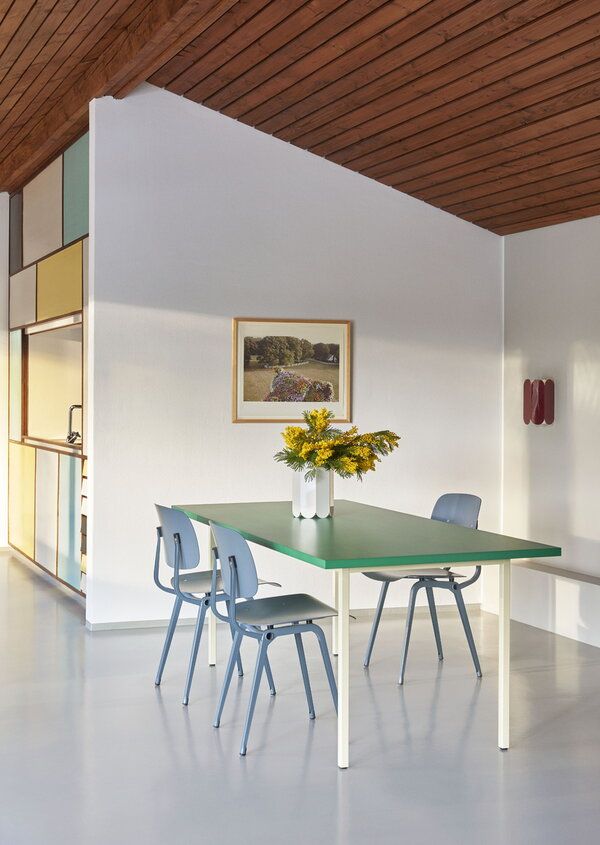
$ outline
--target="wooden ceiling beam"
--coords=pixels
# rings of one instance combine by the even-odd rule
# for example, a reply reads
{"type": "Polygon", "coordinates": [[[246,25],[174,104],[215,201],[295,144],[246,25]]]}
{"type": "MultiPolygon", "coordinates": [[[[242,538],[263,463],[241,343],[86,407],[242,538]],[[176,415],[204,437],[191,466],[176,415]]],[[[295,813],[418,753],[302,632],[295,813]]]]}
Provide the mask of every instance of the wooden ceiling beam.
{"type": "Polygon", "coordinates": [[[545,204],[577,198],[595,192],[600,192],[600,170],[597,166],[573,172],[563,184],[553,188],[549,185],[549,180],[545,180],[540,183],[535,183],[533,192],[523,197],[511,198],[503,202],[499,202],[477,211],[463,213],[461,216],[468,221],[479,224],[484,221],[520,212],[525,212],[540,207],[540,196],[543,196],[545,204]]]}
{"type": "Polygon", "coordinates": [[[361,80],[357,73],[355,90],[339,96],[330,88],[330,102],[279,131],[278,137],[308,146],[324,141],[358,126],[364,131],[366,122],[409,101],[415,97],[423,97],[439,89],[445,90],[459,79],[474,86],[487,84],[482,75],[484,67],[487,73],[501,60],[511,61],[511,56],[526,48],[534,49],[552,35],[578,20],[578,14],[590,13],[586,0],[579,0],[567,7],[558,0],[547,0],[543,4],[536,0],[529,0],[461,34],[403,64],[401,57],[398,67],[377,76],[370,81],[361,80]],[[523,15],[531,19],[523,26],[523,15]]]}
{"type": "Polygon", "coordinates": [[[110,51],[98,58],[81,77],[74,81],[69,91],[50,113],[42,118],[18,147],[0,162],[0,187],[14,191],[55,156],[81,131],[82,120],[86,123],[89,103],[94,98],[110,94],[122,96],[144,80],[194,37],[230,8],[238,0],[152,0],[146,7],[142,15],[116,39],[110,51]]]}
{"type": "MultiPolygon", "coordinates": [[[[401,48],[424,31],[431,30],[432,46],[447,39],[445,26],[453,28],[452,18],[466,7],[480,6],[464,0],[432,0],[428,3],[406,0],[397,4],[387,4],[356,23],[284,71],[255,89],[236,106],[227,107],[226,113],[270,133],[277,134],[279,130],[318,107],[318,93],[335,82],[341,83],[359,68],[376,66],[381,74],[381,56],[385,57],[388,70],[400,61],[399,54],[401,48]]],[[[484,13],[488,17],[492,15],[491,7],[511,5],[516,0],[489,0],[490,11],[484,13]]],[[[190,92],[193,98],[202,97],[202,86],[190,92]]],[[[354,84],[349,77],[346,83],[351,91],[354,84]]]]}
{"type": "MultiPolygon", "coordinates": [[[[312,0],[300,10],[306,13],[306,21],[301,22],[295,37],[285,43],[280,36],[283,27],[278,27],[279,32],[268,33],[278,36],[278,44],[273,44],[268,52],[264,51],[262,43],[254,44],[246,51],[245,64],[235,67],[230,64],[226,69],[228,81],[205,100],[205,104],[222,111],[232,117],[237,115],[239,101],[252,97],[255,89],[274,77],[279,77],[298,61],[324,45],[383,5],[387,0],[360,0],[353,2],[338,0],[325,4],[312,0]],[[321,7],[323,14],[317,15],[312,11],[313,7],[321,7]]],[[[293,24],[289,18],[285,23],[293,24]]]]}
{"type": "Polygon", "coordinates": [[[230,37],[248,21],[256,15],[268,4],[270,0],[241,0],[225,15],[221,17],[198,37],[193,40],[168,62],[151,76],[148,81],[152,84],[162,87],[169,87],[174,84],[176,79],[200,59],[220,44],[222,54],[229,55],[228,46],[230,37]]]}
{"type": "Polygon", "coordinates": [[[550,226],[600,215],[600,203],[597,204],[544,216],[529,220],[526,222],[514,223],[502,226],[498,226],[490,230],[499,235],[508,235],[550,226]]]}
{"type": "Polygon", "coordinates": [[[514,86],[511,93],[495,101],[492,94],[482,103],[479,91],[426,113],[418,114],[388,131],[372,135],[342,151],[328,156],[332,161],[349,166],[375,178],[403,165],[409,166],[422,165],[425,172],[432,168],[427,162],[458,148],[536,121],[581,104],[592,88],[600,79],[600,63],[596,41],[576,49],[567,59],[583,58],[591,55],[595,59],[575,66],[559,59],[536,67],[529,85],[527,79],[513,80],[514,86]]]}
{"type": "Polygon", "coordinates": [[[203,96],[204,104],[233,116],[226,107],[240,99],[252,98],[255,92],[266,80],[275,78],[279,80],[298,62],[336,37],[386,4],[386,0],[359,0],[355,3],[344,0],[331,0],[327,4],[317,0],[311,0],[296,12],[270,31],[264,38],[252,43],[239,55],[218,70],[213,76],[214,81],[210,88],[208,79],[201,82],[201,89],[207,93],[203,96]]]}
{"type": "Polygon", "coordinates": [[[570,197],[554,202],[540,204],[537,208],[523,210],[503,215],[493,216],[480,222],[476,224],[493,230],[507,226],[517,225],[549,216],[560,215],[581,209],[600,205],[600,191],[596,190],[579,196],[570,197]]]}
{"type": "MultiPolygon", "coordinates": [[[[564,52],[600,36],[600,14],[566,29],[561,29],[566,14],[564,10],[559,14],[549,15],[539,22],[542,32],[550,33],[547,37],[533,40],[534,26],[522,27],[495,41],[456,59],[449,58],[451,70],[444,63],[435,71],[429,74],[425,69],[433,63],[429,53],[406,68],[405,78],[407,84],[374,102],[369,103],[336,122],[336,126],[348,128],[334,135],[332,125],[288,140],[310,147],[318,154],[327,156],[347,148],[364,138],[366,131],[373,134],[391,129],[403,121],[444,106],[456,113],[463,108],[464,98],[469,96],[468,109],[497,100],[524,86],[518,74],[529,74],[531,67],[540,63],[554,61],[556,67],[569,68],[568,62],[557,59],[564,52]]],[[[447,52],[454,56],[457,50],[450,42],[439,49],[436,61],[443,61],[447,52]]],[[[502,19],[502,27],[508,30],[510,19],[508,15],[502,19]]],[[[547,75],[553,76],[551,68],[546,67],[547,75]]]]}
{"type": "MultiPolygon", "coordinates": [[[[527,197],[531,195],[540,196],[545,185],[550,189],[562,185],[575,184],[581,178],[593,178],[600,173],[600,148],[591,153],[577,156],[560,161],[554,161],[547,165],[532,170],[528,169],[512,177],[512,184],[502,190],[496,190],[497,184],[495,180],[488,181],[474,189],[479,191],[479,196],[470,198],[467,191],[445,196],[442,201],[432,201],[437,205],[442,202],[444,207],[451,213],[459,215],[477,211],[514,198],[527,197]]],[[[600,137],[596,140],[600,143],[600,137]]]]}
{"type": "Polygon", "coordinates": [[[411,171],[405,171],[380,179],[386,184],[406,190],[429,200],[453,192],[458,187],[462,189],[496,178],[500,179],[524,169],[575,155],[570,150],[577,149],[581,152],[590,152],[597,142],[600,102],[595,98],[587,102],[589,119],[579,123],[572,113],[565,112],[533,125],[527,125],[510,133],[501,134],[495,139],[488,139],[475,147],[471,155],[467,152],[462,157],[458,151],[451,157],[444,157],[443,167],[432,173],[415,177],[411,171]]]}

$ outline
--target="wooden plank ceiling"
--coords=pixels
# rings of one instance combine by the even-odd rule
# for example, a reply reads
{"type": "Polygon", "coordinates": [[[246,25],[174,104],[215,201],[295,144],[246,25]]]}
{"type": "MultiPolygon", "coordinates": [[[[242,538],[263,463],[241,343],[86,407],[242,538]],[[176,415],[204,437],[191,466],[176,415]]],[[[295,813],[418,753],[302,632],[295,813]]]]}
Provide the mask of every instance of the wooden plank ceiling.
{"type": "Polygon", "coordinates": [[[313,0],[180,0],[35,1],[0,2],[0,183],[14,188],[32,166],[23,159],[47,160],[52,143],[82,129],[88,99],[108,92],[122,97],[143,78],[502,235],[600,213],[600,0],[313,0]]]}

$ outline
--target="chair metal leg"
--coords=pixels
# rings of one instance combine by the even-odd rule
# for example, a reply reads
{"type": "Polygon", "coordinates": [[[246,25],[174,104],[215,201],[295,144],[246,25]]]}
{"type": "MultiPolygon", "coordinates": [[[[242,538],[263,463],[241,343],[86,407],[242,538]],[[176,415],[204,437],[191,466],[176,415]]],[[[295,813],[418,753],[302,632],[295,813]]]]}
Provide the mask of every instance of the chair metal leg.
{"type": "Polygon", "coordinates": [[[338,704],[338,695],[337,686],[325,637],[322,629],[318,628],[315,631],[319,644],[324,665],[333,700],[334,706],[337,714],[338,704]]]}
{"type": "Polygon", "coordinates": [[[433,591],[433,587],[427,585],[426,590],[429,607],[436,643],[439,661],[443,660],[443,652],[440,632],[439,628],[434,595],[433,591]]]}
{"type": "Polygon", "coordinates": [[[454,595],[465,633],[473,661],[477,677],[482,677],[481,668],[474,640],[464,601],[460,587],[457,585],[452,591],[454,595]]]}
{"type": "MultiPolygon", "coordinates": [[[[238,676],[241,677],[243,676],[243,667],[240,653],[238,655],[237,661],[238,671],[238,676]]],[[[230,623],[231,637],[233,642],[235,639],[235,629],[232,622],[230,623]]],[[[231,602],[227,601],[228,614],[231,619],[230,603],[231,602]]]]}
{"type": "Polygon", "coordinates": [[[276,694],[276,690],[273,677],[272,672],[268,658],[268,656],[265,656],[265,672],[267,679],[269,687],[270,695],[274,696],[276,694]]]}
{"type": "Polygon", "coordinates": [[[249,703],[244,726],[240,750],[240,756],[246,756],[248,740],[254,712],[259,687],[266,658],[266,654],[269,641],[265,638],[260,641],[255,670],[251,690],[249,703]]]}
{"type": "Polygon", "coordinates": [[[315,714],[314,705],[310,682],[302,639],[302,635],[299,633],[294,634],[305,690],[310,719],[315,719],[315,714]]]}
{"type": "Polygon", "coordinates": [[[165,665],[169,652],[173,636],[178,620],[183,601],[179,596],[176,596],[163,647],[155,679],[155,685],[160,686],[165,665]]]}
{"type": "Polygon", "coordinates": [[[417,582],[411,587],[404,638],[402,650],[400,671],[398,684],[403,685],[404,679],[410,639],[417,595],[418,591],[422,586],[421,582],[417,582]]]}
{"type": "Polygon", "coordinates": [[[242,638],[242,634],[236,632],[232,645],[219,698],[213,724],[215,728],[219,727],[222,713],[229,688],[233,673],[234,668],[238,658],[242,638]]]}
{"type": "Polygon", "coordinates": [[[189,696],[195,668],[205,618],[207,609],[207,605],[203,604],[199,607],[195,628],[186,681],[184,691],[182,703],[187,707],[189,700],[189,696]]]}
{"type": "Polygon", "coordinates": [[[369,665],[373,648],[379,625],[386,597],[390,582],[383,581],[373,621],[368,643],[363,662],[364,667],[367,668],[369,665]]]}

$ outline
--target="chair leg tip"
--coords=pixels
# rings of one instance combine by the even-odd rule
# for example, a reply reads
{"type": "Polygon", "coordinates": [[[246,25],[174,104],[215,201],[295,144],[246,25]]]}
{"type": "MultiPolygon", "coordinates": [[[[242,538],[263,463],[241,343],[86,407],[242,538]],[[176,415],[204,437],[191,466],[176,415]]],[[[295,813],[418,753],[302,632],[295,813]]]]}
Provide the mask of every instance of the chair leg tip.
{"type": "Polygon", "coordinates": [[[182,705],[185,706],[187,706],[189,702],[189,699],[185,698],[182,701],[182,705]]]}
{"type": "Polygon", "coordinates": [[[219,728],[220,726],[220,722],[218,721],[213,722],[213,728],[219,728]]]}
{"type": "Polygon", "coordinates": [[[310,720],[314,720],[315,718],[315,714],[314,712],[310,712],[309,714],[309,718],[310,720]]]}
{"type": "Polygon", "coordinates": [[[243,757],[246,756],[246,748],[241,748],[239,752],[239,756],[243,757]]]}
{"type": "Polygon", "coordinates": [[[275,696],[276,694],[276,690],[273,688],[274,689],[270,689],[270,694],[271,696],[275,696]]]}

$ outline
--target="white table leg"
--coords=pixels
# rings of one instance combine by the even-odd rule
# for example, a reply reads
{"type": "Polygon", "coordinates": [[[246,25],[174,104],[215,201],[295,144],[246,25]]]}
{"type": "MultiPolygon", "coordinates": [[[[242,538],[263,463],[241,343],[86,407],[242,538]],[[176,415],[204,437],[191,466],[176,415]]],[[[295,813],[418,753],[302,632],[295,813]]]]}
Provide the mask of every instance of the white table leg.
{"type": "MultiPolygon", "coordinates": [[[[338,644],[339,622],[339,618],[335,615],[332,619],[332,654],[336,657],[338,654],[338,644]]],[[[339,601],[338,578],[338,571],[333,571],[333,606],[339,613],[339,601]]]]}
{"type": "MultiPolygon", "coordinates": [[[[208,666],[215,666],[217,659],[216,634],[216,618],[209,608],[207,615],[208,619],[208,666]]],[[[209,527],[208,537],[207,556],[207,567],[212,569],[213,563],[213,555],[212,551],[214,543],[212,532],[209,527]]]]}
{"type": "Polygon", "coordinates": [[[339,655],[337,663],[338,705],[338,767],[343,769],[349,767],[349,627],[349,571],[345,569],[336,570],[336,576],[338,596],[338,639],[339,655]]]}
{"type": "Polygon", "coordinates": [[[499,675],[498,698],[498,745],[501,750],[509,749],[509,711],[510,689],[510,591],[511,561],[506,561],[499,564],[499,675]]]}

